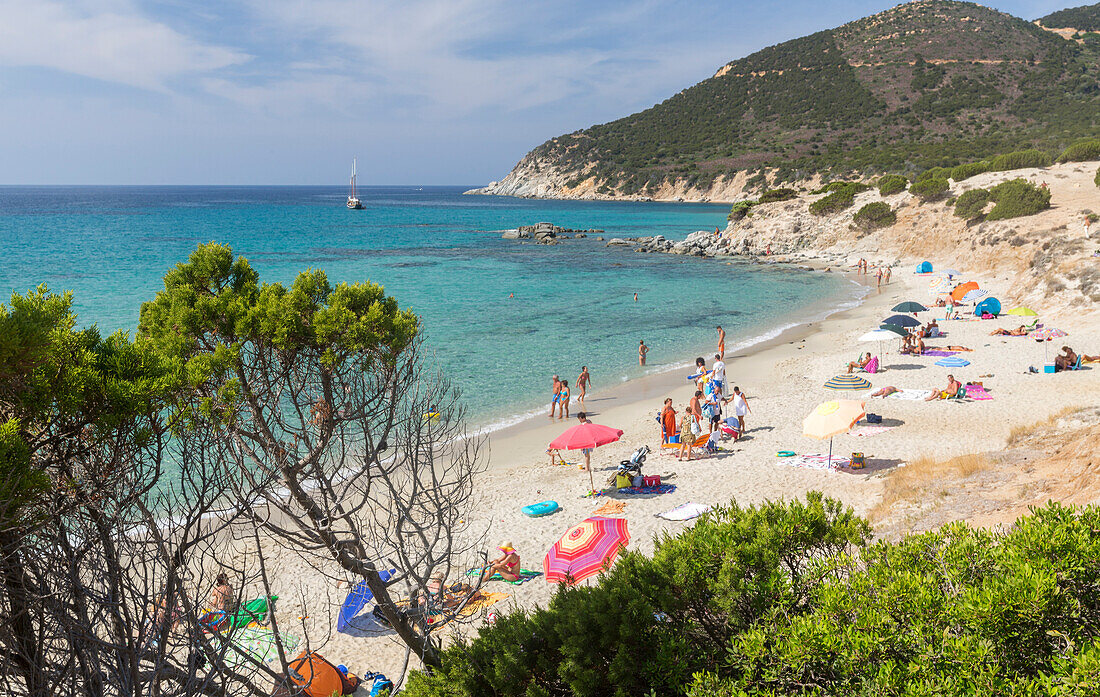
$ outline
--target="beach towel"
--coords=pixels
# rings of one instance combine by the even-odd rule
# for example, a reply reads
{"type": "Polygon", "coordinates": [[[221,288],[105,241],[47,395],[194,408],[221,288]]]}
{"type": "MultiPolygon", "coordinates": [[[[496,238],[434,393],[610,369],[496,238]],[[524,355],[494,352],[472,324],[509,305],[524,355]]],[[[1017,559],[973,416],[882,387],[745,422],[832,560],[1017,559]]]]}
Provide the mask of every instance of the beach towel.
{"type": "Polygon", "coordinates": [[[882,434],[887,431],[893,430],[896,426],[868,425],[862,425],[851,431],[849,435],[852,435],[860,437],[869,437],[882,434]]]}
{"type": "Polygon", "coordinates": [[[986,400],[992,400],[993,398],[983,386],[977,385],[965,385],[966,396],[972,399],[981,401],[986,400]]]}
{"type": "MultiPolygon", "coordinates": [[[[224,661],[229,667],[238,668],[252,667],[249,657],[262,662],[271,662],[278,657],[275,634],[269,627],[248,627],[232,630],[226,641],[220,638],[216,640],[224,649],[224,661]],[[232,646],[225,646],[226,642],[232,646]]],[[[280,633],[285,652],[293,652],[301,641],[291,634],[280,633]]]]}
{"type": "Polygon", "coordinates": [[[625,501],[607,501],[593,511],[594,515],[608,516],[615,515],[622,515],[627,504],[625,501]]]}
{"type": "Polygon", "coordinates": [[[824,454],[810,454],[789,458],[777,458],[777,463],[795,467],[824,470],[833,470],[850,465],[850,458],[834,455],[830,460],[828,456],[824,454]]]}
{"type": "Polygon", "coordinates": [[[672,492],[676,490],[676,485],[672,484],[662,484],[654,486],[631,487],[620,489],[612,490],[613,493],[617,493],[629,495],[663,494],[672,492]]]}
{"type": "MultiPolygon", "coordinates": [[[[428,625],[440,626],[455,616],[463,618],[468,618],[506,598],[510,597],[510,594],[501,592],[480,592],[479,597],[467,603],[455,612],[444,609],[433,610],[427,614],[426,621],[428,625]]],[[[444,603],[450,602],[454,603],[461,602],[462,597],[459,593],[444,593],[444,603]]]]}
{"type": "MultiPolygon", "coordinates": [[[[485,580],[487,581],[502,581],[514,585],[520,585],[532,579],[542,575],[542,572],[535,571],[521,568],[518,580],[512,581],[504,579],[499,573],[494,573],[494,575],[485,580]]],[[[483,569],[471,569],[466,572],[466,576],[476,576],[482,573],[483,569]]]]}
{"type": "Polygon", "coordinates": [[[925,356],[942,357],[947,357],[956,355],[958,352],[949,351],[938,349],[926,349],[921,355],[925,356]]]}
{"type": "Polygon", "coordinates": [[[907,389],[902,389],[887,396],[888,399],[896,399],[912,401],[919,401],[924,400],[931,395],[935,391],[931,390],[907,389]]]}
{"type": "Polygon", "coordinates": [[[699,503],[689,502],[676,507],[668,511],[656,514],[654,515],[667,520],[676,521],[683,521],[695,518],[712,509],[711,506],[707,506],[699,503]]]}

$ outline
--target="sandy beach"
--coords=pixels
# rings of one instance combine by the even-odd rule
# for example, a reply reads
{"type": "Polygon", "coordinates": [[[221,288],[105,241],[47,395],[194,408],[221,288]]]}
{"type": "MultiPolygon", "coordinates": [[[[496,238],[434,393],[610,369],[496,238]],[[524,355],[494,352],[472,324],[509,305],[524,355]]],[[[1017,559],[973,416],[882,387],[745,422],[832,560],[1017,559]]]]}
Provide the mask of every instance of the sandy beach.
{"type": "MultiPolygon", "coordinates": [[[[1100,370],[1031,375],[1027,367],[1043,363],[1043,347],[1028,338],[989,336],[993,329],[1019,326],[1019,318],[944,321],[942,308],[920,314],[920,319],[940,318],[946,337],[929,341],[928,346],[967,345],[969,367],[949,369],[933,365],[937,358],[897,355],[898,341],[883,346],[883,371],[867,377],[876,389],[889,385],[904,389],[942,389],[950,372],[963,382],[982,381],[992,400],[952,402],[869,399],[866,392],[837,395],[821,387],[863,351],[879,348],[856,340],[892,313],[889,308],[904,300],[930,302],[927,277],[913,274],[914,260],[895,267],[891,284],[871,290],[860,306],[784,332],[782,336],[726,359],[729,384],[740,386],[750,405],[744,438],[724,441],[720,452],[689,462],[678,462],[672,450],[661,450],[656,414],[665,396],[671,396],[679,412],[695,390],[683,374],[663,374],[588,393],[587,406],[593,422],[624,429],[622,440],[595,450],[592,460],[598,486],[618,463],[644,443],[653,448],[643,471],[677,487],[667,494],[587,497],[588,475],[577,467],[579,452],[565,454],[570,466],[550,465],[546,452],[548,442],[574,423],[539,417],[490,435],[487,468],[480,478],[480,502],[467,518],[471,530],[488,531],[479,545],[493,554],[501,540],[511,540],[527,569],[541,570],[544,552],[568,529],[611,500],[626,504],[621,515],[629,521],[632,550],[651,551],[655,537],[692,523],[665,521],[655,515],[690,501],[710,506],[799,497],[814,489],[841,500],[866,516],[879,501],[886,476],[909,461],[924,456],[948,457],[1003,448],[1012,428],[1036,423],[1065,408],[1093,404],[1100,384],[1100,370]],[[866,469],[832,471],[791,466],[775,454],[782,449],[802,454],[828,453],[828,443],[802,437],[802,420],[817,404],[841,396],[868,400],[867,411],[882,415],[888,428],[865,436],[843,435],[834,440],[834,454],[843,457],[862,451],[868,460],[866,469]],[[562,507],[555,514],[538,518],[525,517],[521,506],[552,499],[562,507]]],[[[394,635],[364,618],[347,633],[335,633],[335,618],[347,589],[320,575],[297,557],[265,543],[276,564],[281,618],[303,617],[287,630],[306,635],[325,655],[358,669],[400,675],[406,651],[394,635]]],[[[1063,343],[1092,355],[1100,351],[1100,324],[1094,314],[1040,317],[1069,335],[1047,346],[1050,358],[1063,343]]],[[[542,578],[517,586],[490,581],[485,590],[508,594],[493,611],[547,604],[555,588],[542,578]]],[[[467,631],[484,621],[478,618],[460,630],[467,631]]],[[[998,282],[991,279],[987,287],[998,295],[998,282]]]]}

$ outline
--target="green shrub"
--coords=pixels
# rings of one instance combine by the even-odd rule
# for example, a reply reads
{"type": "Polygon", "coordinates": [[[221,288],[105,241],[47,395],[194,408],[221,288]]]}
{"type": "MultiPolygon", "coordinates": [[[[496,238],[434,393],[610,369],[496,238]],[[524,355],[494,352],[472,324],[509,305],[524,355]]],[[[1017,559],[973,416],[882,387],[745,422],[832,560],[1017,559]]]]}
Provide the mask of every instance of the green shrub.
{"type": "Polygon", "coordinates": [[[855,192],[847,189],[839,189],[831,193],[810,205],[808,210],[815,215],[825,215],[842,211],[853,205],[855,192]]]}
{"type": "Polygon", "coordinates": [[[952,172],[952,168],[939,167],[935,167],[920,173],[913,182],[920,182],[932,179],[946,179],[950,178],[952,172]]]}
{"type": "Polygon", "coordinates": [[[1100,159],[1100,139],[1093,139],[1079,142],[1072,145],[1063,151],[1058,158],[1058,162],[1084,161],[1100,159]]]}
{"type": "Polygon", "coordinates": [[[1100,507],[1076,509],[1052,503],[1021,518],[1004,533],[953,523],[933,532],[867,546],[871,527],[838,502],[813,491],[802,501],[717,509],[674,537],[666,534],[657,540],[653,558],[629,552],[593,586],[558,590],[548,608],[507,614],[472,639],[444,649],[442,670],[410,675],[408,697],[665,696],[712,697],[742,695],[1095,695],[1100,668],[1100,507]]]}
{"type": "Polygon", "coordinates": [[[990,194],[988,190],[979,188],[964,192],[957,200],[954,212],[955,216],[969,220],[975,219],[982,215],[984,208],[990,199],[990,194]]]}
{"type": "Polygon", "coordinates": [[[885,196],[899,193],[906,190],[909,182],[907,178],[901,175],[891,174],[882,176],[878,179],[877,184],[880,195],[885,196]]]}
{"type": "Polygon", "coordinates": [[[917,196],[924,201],[932,201],[943,197],[950,187],[947,178],[933,177],[920,180],[912,184],[909,189],[911,193],[917,196]]]}
{"type": "Polygon", "coordinates": [[[795,198],[797,194],[794,189],[786,188],[780,188],[778,189],[770,189],[761,194],[758,200],[759,204],[783,201],[789,200],[795,198]]]}
{"type": "Polygon", "coordinates": [[[1100,187],[1100,168],[1098,168],[1097,172],[1094,178],[1094,183],[1098,186],[1096,187],[1100,187]]]}
{"type": "Polygon", "coordinates": [[[956,182],[961,181],[985,172],[991,171],[990,162],[986,161],[982,161],[972,163],[962,164],[951,169],[950,178],[956,182]]]}
{"type": "Polygon", "coordinates": [[[872,188],[871,186],[860,182],[848,181],[835,181],[829,183],[822,187],[811,192],[812,195],[816,195],[844,190],[851,190],[853,194],[868,190],[872,188]]]}
{"type": "Polygon", "coordinates": [[[1052,158],[1048,153],[1035,149],[1012,152],[995,157],[990,161],[989,171],[1005,171],[1033,167],[1046,167],[1052,164],[1052,158]]]}
{"type": "Polygon", "coordinates": [[[749,212],[756,202],[752,200],[745,200],[734,203],[728,216],[728,220],[736,222],[744,218],[749,212]]]}
{"type": "Polygon", "coordinates": [[[896,214],[886,202],[873,202],[865,205],[854,215],[853,221],[857,226],[866,231],[869,231],[892,225],[897,221],[896,214]]]}
{"type": "Polygon", "coordinates": [[[1035,214],[1050,207],[1051,195],[1049,189],[1036,186],[1023,179],[1014,179],[997,185],[989,190],[990,199],[997,203],[987,216],[987,220],[997,220],[1013,218],[1035,214]]]}

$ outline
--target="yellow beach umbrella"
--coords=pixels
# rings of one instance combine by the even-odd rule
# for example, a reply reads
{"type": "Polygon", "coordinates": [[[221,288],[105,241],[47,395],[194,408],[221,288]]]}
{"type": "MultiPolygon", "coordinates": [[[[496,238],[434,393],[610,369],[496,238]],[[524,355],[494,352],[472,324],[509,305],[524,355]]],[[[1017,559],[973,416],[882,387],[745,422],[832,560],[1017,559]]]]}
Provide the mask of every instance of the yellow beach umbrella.
{"type": "Polygon", "coordinates": [[[831,468],[832,440],[834,436],[849,432],[858,421],[865,416],[865,402],[854,400],[832,400],[819,405],[803,420],[803,436],[821,440],[829,439],[830,445],[828,463],[831,468]]]}
{"type": "Polygon", "coordinates": [[[1030,308],[1024,307],[1017,307],[1007,311],[1005,314],[1009,315],[1020,316],[1038,316],[1038,313],[1030,308]]]}

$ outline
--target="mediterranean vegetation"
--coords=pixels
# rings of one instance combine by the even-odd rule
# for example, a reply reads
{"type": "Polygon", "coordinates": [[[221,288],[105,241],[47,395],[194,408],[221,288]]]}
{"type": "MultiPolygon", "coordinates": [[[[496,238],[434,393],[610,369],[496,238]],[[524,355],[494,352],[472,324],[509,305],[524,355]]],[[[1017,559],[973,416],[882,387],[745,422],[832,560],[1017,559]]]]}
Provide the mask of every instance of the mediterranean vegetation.
{"type": "Polygon", "coordinates": [[[1038,20],[1042,26],[1052,28],[1070,28],[1086,32],[1100,32],[1100,3],[1066,9],[1054,12],[1038,20]]]}
{"type": "Polygon", "coordinates": [[[1100,96],[1095,77],[1100,71],[1100,42],[1074,42],[1016,17],[972,3],[934,0],[907,4],[843,26],[772,46],[727,64],[713,76],[642,112],[549,140],[527,156],[539,168],[549,165],[606,191],[641,195],[672,179],[703,189],[720,177],[745,171],[758,186],[768,174],[773,183],[796,181],[817,173],[866,177],[884,173],[908,174],[987,160],[999,153],[1036,150],[1049,156],[1095,134],[1100,118],[1100,96]]]}
{"type": "Polygon", "coordinates": [[[1060,162],[1083,161],[1100,159],[1100,139],[1091,139],[1078,142],[1070,146],[1060,154],[1058,159],[1060,162]]]}
{"type": "Polygon", "coordinates": [[[1023,179],[1013,179],[987,189],[978,188],[964,192],[955,202],[954,214],[969,221],[978,219],[993,220],[1000,220],[1032,215],[1050,207],[1051,195],[1049,189],[1035,185],[1023,179]],[[989,202],[994,202],[994,207],[986,214],[982,215],[989,202]]]}
{"type": "Polygon", "coordinates": [[[877,181],[877,185],[880,195],[885,196],[903,192],[907,189],[909,182],[907,178],[901,175],[891,174],[880,177],[877,181]]]}
{"type": "Polygon", "coordinates": [[[898,220],[896,214],[887,203],[879,201],[866,204],[853,216],[853,223],[866,232],[892,225],[898,220]]]}
{"type": "Polygon", "coordinates": [[[659,537],[652,557],[629,551],[592,587],[560,587],[547,607],[503,615],[472,638],[442,651],[441,669],[413,674],[405,692],[412,697],[660,696],[960,694],[977,695],[1082,695],[1094,692],[1100,670],[1100,507],[1073,508],[1050,502],[1002,533],[957,524],[892,542],[871,542],[871,526],[838,501],[811,491],[804,500],[719,508],[678,534],[659,537]]]}
{"type": "MultiPolygon", "coordinates": [[[[234,697],[285,693],[291,651],[270,608],[277,598],[261,597],[276,657],[270,665],[227,639],[228,628],[204,619],[203,604],[184,589],[210,588],[221,571],[235,588],[271,588],[273,570],[260,536],[299,553],[305,566],[364,582],[398,638],[427,665],[440,665],[440,640],[425,622],[401,609],[394,585],[426,595],[430,577],[455,563],[455,536],[473,491],[480,441],[465,438],[457,392],[439,375],[422,366],[418,319],[375,284],[331,284],[321,270],[304,271],[289,285],[262,282],[250,264],[222,245],[207,244],[166,274],[163,289],[141,307],[138,331],[103,337],[95,327],[78,329],[71,294],[53,294],[43,285],[0,307],[0,695],[139,695],[234,697]],[[235,545],[256,542],[250,554],[235,545]]],[[[248,600],[235,595],[224,600],[234,607],[248,600]]]]}
{"type": "Polygon", "coordinates": [[[1100,168],[1098,168],[1097,172],[1094,178],[1094,181],[1097,186],[1100,187],[1100,168]]]}
{"type": "Polygon", "coordinates": [[[947,178],[936,176],[930,176],[928,177],[919,179],[910,186],[909,191],[923,201],[933,201],[943,198],[949,188],[949,182],[947,178]]]}

